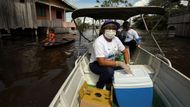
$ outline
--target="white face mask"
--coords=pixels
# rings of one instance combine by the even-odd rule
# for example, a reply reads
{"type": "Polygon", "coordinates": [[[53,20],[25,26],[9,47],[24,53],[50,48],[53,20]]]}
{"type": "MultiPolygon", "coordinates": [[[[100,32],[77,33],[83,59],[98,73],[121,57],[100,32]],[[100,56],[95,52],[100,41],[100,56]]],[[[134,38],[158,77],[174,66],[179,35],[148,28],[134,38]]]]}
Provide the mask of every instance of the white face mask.
{"type": "Polygon", "coordinates": [[[116,30],[105,30],[104,36],[108,39],[113,39],[114,38],[116,34],[116,30]]]}

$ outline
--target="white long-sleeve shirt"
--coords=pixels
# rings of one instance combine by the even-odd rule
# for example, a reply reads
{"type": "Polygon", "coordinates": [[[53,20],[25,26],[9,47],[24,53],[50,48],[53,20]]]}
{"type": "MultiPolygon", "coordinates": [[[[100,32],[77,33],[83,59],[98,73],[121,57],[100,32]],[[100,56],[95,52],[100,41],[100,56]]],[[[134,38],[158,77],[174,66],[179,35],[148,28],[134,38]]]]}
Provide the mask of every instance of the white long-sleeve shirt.
{"type": "Polygon", "coordinates": [[[136,40],[140,39],[140,38],[137,32],[133,29],[129,29],[128,31],[122,31],[121,35],[123,36],[127,36],[126,37],[124,41],[125,42],[130,42],[132,40],[136,40]]]}

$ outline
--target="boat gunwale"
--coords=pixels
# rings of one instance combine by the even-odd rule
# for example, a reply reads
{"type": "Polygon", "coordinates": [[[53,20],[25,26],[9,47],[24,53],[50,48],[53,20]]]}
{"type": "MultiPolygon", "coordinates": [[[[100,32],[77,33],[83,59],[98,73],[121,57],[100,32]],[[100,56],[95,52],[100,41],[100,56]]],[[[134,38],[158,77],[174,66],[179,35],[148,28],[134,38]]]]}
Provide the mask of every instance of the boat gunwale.
{"type": "Polygon", "coordinates": [[[75,70],[77,69],[79,65],[78,65],[81,60],[82,62],[82,58],[86,55],[86,53],[83,55],[78,57],[76,61],[75,60],[75,65],[73,69],[69,75],[63,83],[61,87],[56,94],[56,95],[53,99],[51,103],[50,102],[49,107],[54,107],[54,106],[59,98],[61,94],[63,91],[64,90],[68,87],[65,86],[67,86],[72,78],[71,77],[76,73],[73,71],[77,71],[75,70]]]}
{"type": "Polygon", "coordinates": [[[162,60],[158,57],[157,57],[151,53],[149,52],[145,49],[141,47],[137,47],[140,49],[144,51],[154,57],[158,60],[167,65],[168,65],[168,67],[172,69],[172,70],[176,72],[183,77],[189,81],[190,81],[190,78],[185,75],[184,74],[180,72],[176,69],[174,67],[170,67],[166,62],[162,60]]]}

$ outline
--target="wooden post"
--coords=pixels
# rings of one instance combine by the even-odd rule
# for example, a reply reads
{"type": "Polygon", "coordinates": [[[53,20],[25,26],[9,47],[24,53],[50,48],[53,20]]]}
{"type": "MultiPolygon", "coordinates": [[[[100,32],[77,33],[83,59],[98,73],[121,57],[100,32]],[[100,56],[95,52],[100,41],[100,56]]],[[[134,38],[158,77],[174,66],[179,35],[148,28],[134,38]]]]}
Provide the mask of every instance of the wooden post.
{"type": "Polygon", "coordinates": [[[54,26],[51,24],[53,24],[52,21],[52,17],[51,8],[51,4],[49,4],[49,15],[50,23],[50,27],[54,26]]]}
{"type": "Polygon", "coordinates": [[[188,0],[188,11],[190,11],[190,0],[188,0]]]}

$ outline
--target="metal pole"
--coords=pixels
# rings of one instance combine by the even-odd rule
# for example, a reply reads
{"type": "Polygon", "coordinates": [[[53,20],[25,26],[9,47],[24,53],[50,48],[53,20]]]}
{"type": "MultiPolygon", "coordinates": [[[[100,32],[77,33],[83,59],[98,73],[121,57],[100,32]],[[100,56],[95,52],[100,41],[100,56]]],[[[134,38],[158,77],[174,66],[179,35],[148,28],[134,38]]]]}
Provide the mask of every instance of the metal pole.
{"type": "Polygon", "coordinates": [[[78,55],[79,56],[80,54],[79,47],[80,49],[82,37],[88,41],[88,42],[92,42],[88,39],[87,39],[79,29],[79,27],[75,20],[73,19],[74,22],[78,30],[80,35],[79,38],[79,42],[78,55]]]}
{"type": "Polygon", "coordinates": [[[188,11],[190,11],[190,0],[188,0],[188,11]]]}
{"type": "MultiPolygon", "coordinates": [[[[93,28],[92,35],[94,38],[94,33],[95,31],[94,32],[95,28],[94,25],[95,27],[95,20],[93,20],[93,28]]],[[[92,37],[92,39],[93,39],[93,38],[92,37]]]]}
{"type": "MultiPolygon", "coordinates": [[[[96,30],[96,27],[95,25],[95,31],[97,37],[98,34],[96,30]]],[[[95,23],[96,25],[97,20],[96,19],[95,23]]]]}
{"type": "Polygon", "coordinates": [[[86,18],[87,17],[84,17],[82,25],[83,25],[82,29],[83,28],[82,30],[84,30],[84,25],[86,18]]]}
{"type": "Polygon", "coordinates": [[[153,27],[151,31],[153,31],[158,25],[164,17],[165,16],[162,16],[159,21],[157,21],[156,25],[153,27]]]}
{"type": "Polygon", "coordinates": [[[147,31],[151,36],[159,49],[162,55],[165,57],[165,55],[161,48],[157,42],[153,34],[152,35],[152,31],[151,33],[148,28],[145,20],[142,14],[141,16],[143,20],[143,22],[147,31]]]}
{"type": "MultiPolygon", "coordinates": [[[[80,49],[81,40],[81,36],[79,36],[79,46],[77,52],[78,50],[77,55],[78,58],[80,54],[80,53],[79,49],[80,51],[79,47],[80,49]]],[[[79,29],[79,28],[75,20],[73,20],[77,28],[77,29],[79,29]]],[[[82,33],[78,30],[79,31],[80,35],[82,33]]]]}

